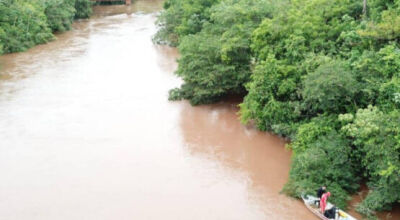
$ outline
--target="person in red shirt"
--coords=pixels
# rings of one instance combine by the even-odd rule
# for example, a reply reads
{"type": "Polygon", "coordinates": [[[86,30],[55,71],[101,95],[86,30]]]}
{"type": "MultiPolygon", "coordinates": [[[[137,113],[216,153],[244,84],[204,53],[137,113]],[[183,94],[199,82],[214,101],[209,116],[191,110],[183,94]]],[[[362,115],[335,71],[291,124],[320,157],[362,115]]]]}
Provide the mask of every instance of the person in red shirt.
{"type": "Polygon", "coordinates": [[[320,200],[323,194],[326,193],[326,186],[323,186],[317,190],[317,195],[318,199],[316,201],[315,199],[315,203],[319,209],[320,205],[320,200]]]}
{"type": "Polygon", "coordinates": [[[325,193],[324,193],[321,198],[320,203],[321,212],[323,215],[327,204],[328,197],[330,197],[331,193],[329,192],[325,193]]]}

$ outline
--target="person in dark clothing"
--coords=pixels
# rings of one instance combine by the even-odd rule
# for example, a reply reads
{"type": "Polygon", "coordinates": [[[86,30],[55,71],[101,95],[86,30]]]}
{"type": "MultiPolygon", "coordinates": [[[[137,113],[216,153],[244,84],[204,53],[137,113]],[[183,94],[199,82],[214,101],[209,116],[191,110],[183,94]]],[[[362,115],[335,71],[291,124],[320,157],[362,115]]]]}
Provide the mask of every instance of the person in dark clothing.
{"type": "Polygon", "coordinates": [[[318,198],[315,202],[318,208],[320,207],[320,200],[322,196],[326,191],[326,186],[324,186],[320,187],[317,191],[317,196],[318,198]]]}
{"type": "Polygon", "coordinates": [[[336,207],[332,207],[332,208],[327,210],[324,212],[324,216],[328,218],[329,219],[335,219],[336,215],[337,209],[336,207]]]}
{"type": "Polygon", "coordinates": [[[326,191],[326,186],[323,186],[317,190],[317,196],[320,200],[322,196],[326,191]]]}

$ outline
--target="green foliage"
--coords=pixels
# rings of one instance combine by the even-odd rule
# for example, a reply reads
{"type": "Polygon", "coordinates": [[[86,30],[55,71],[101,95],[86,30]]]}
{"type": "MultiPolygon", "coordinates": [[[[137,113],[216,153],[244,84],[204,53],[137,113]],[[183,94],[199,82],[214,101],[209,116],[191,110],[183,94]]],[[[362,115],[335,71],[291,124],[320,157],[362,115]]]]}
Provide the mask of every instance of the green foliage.
{"type": "Polygon", "coordinates": [[[296,128],[295,124],[316,114],[328,110],[334,112],[338,108],[347,110],[347,107],[335,105],[340,103],[352,104],[351,100],[357,90],[357,85],[353,85],[355,80],[350,70],[341,62],[332,61],[328,56],[338,55],[340,48],[347,48],[352,42],[345,34],[349,36],[353,28],[357,26],[358,13],[361,9],[358,1],[341,0],[339,1],[319,0],[306,1],[302,0],[297,0],[286,5],[286,10],[270,18],[266,18],[253,33],[251,47],[255,54],[256,66],[251,82],[247,85],[248,93],[241,107],[241,117],[244,124],[250,120],[255,120],[257,127],[263,130],[271,130],[277,133],[289,136],[293,136],[293,129],[286,129],[282,131],[281,127],[289,127],[296,128]],[[337,76],[330,73],[335,72],[342,74],[337,76]],[[336,86],[346,87],[344,91],[336,86]],[[352,94],[347,94],[348,90],[352,94]],[[324,92],[320,91],[322,87],[324,92]]]}
{"type": "Polygon", "coordinates": [[[47,0],[43,1],[39,0],[34,0],[30,1],[26,0],[0,0],[0,53],[9,53],[23,51],[35,45],[45,43],[54,38],[52,32],[59,31],[64,31],[70,29],[74,17],[78,18],[87,17],[91,14],[91,5],[90,0],[47,0]]]}
{"type": "Polygon", "coordinates": [[[347,65],[340,61],[333,61],[320,66],[313,72],[309,73],[304,80],[304,86],[302,93],[305,105],[307,110],[313,113],[320,112],[330,113],[347,112],[352,112],[356,107],[356,100],[355,98],[360,88],[359,84],[347,65]]]}
{"type": "Polygon", "coordinates": [[[356,174],[358,170],[357,165],[352,157],[352,149],[348,141],[344,136],[336,131],[340,128],[340,124],[336,117],[332,115],[326,115],[313,118],[310,122],[304,123],[298,127],[296,136],[293,141],[289,146],[293,151],[292,164],[288,183],[284,187],[283,191],[290,195],[298,197],[304,193],[315,194],[316,189],[322,185],[326,185],[332,194],[331,200],[338,206],[345,209],[349,198],[348,193],[356,191],[359,187],[358,183],[359,179],[356,174]]]}
{"type": "Polygon", "coordinates": [[[166,0],[164,3],[164,9],[158,18],[157,23],[160,29],[155,36],[154,39],[157,43],[164,43],[176,46],[179,44],[181,38],[190,34],[194,34],[198,32],[202,29],[203,24],[210,20],[210,14],[209,10],[211,6],[219,2],[221,0],[166,0]]]}
{"type": "Polygon", "coordinates": [[[249,81],[251,70],[251,61],[250,38],[251,33],[255,29],[262,19],[270,14],[272,9],[269,5],[267,0],[227,0],[215,5],[209,10],[210,14],[210,22],[206,22],[200,32],[182,38],[179,48],[181,56],[178,69],[176,73],[183,78],[184,82],[180,89],[175,89],[170,92],[170,99],[188,99],[193,105],[214,102],[227,95],[234,94],[241,94],[245,93],[244,84],[249,81]]]}
{"type": "Polygon", "coordinates": [[[279,13],[271,19],[265,19],[259,27],[254,31],[252,48],[256,53],[256,58],[262,60],[272,54],[278,59],[284,59],[292,63],[304,60],[309,53],[338,54],[337,47],[342,46],[337,43],[344,43],[338,40],[343,34],[351,31],[357,25],[356,20],[361,9],[359,1],[347,0],[332,1],[328,0],[313,0],[309,1],[301,0],[295,0],[288,6],[286,10],[279,13]]]}
{"type": "MultiPolygon", "coordinates": [[[[388,195],[395,192],[383,186],[389,181],[381,175],[375,175],[366,171],[371,167],[376,167],[383,157],[389,157],[389,154],[381,155],[373,154],[366,162],[365,157],[367,148],[363,145],[361,150],[353,144],[354,137],[339,135],[345,131],[340,129],[346,118],[352,120],[352,115],[342,115],[340,124],[336,119],[338,114],[349,112],[354,113],[359,108],[364,108],[372,103],[377,103],[388,112],[400,108],[399,60],[399,46],[389,40],[397,39],[397,11],[391,14],[386,10],[393,10],[393,3],[372,11],[377,20],[366,22],[361,20],[360,1],[332,1],[316,0],[311,1],[299,0],[291,2],[286,11],[264,20],[253,33],[251,46],[257,63],[247,87],[248,93],[240,107],[241,119],[245,123],[253,120],[259,129],[271,131],[291,137],[293,141],[289,146],[294,152],[289,181],[283,190],[292,195],[298,196],[303,192],[313,192],[320,185],[327,184],[335,196],[334,201],[343,207],[349,194],[355,191],[360,174],[369,180],[371,192],[358,208],[365,214],[370,214],[399,200],[397,197],[388,195]],[[347,159],[347,163],[337,164],[328,154],[339,150],[347,159]],[[342,144],[331,138],[324,138],[335,133],[347,144],[342,144]],[[326,151],[329,146],[337,146],[334,150],[326,151]],[[379,24],[376,29],[371,28],[373,24],[379,24]],[[324,172],[332,176],[320,175],[324,172]],[[343,175],[336,175],[336,171],[343,175]],[[378,34],[387,37],[382,38],[378,34]],[[350,145],[346,139],[350,140],[350,145]]],[[[398,174],[394,171],[398,163],[393,160],[377,172],[381,174],[390,175],[391,187],[400,190],[398,174]]],[[[370,139],[362,139],[361,143],[370,143],[370,139]]],[[[395,145],[388,145],[389,150],[395,149],[395,145]]],[[[379,134],[383,139],[389,134],[379,134]]],[[[376,146],[386,145],[380,142],[376,146]]],[[[382,113],[381,118],[388,114],[382,113]]]]}
{"type": "Polygon", "coordinates": [[[170,99],[189,99],[193,105],[204,103],[210,103],[215,101],[219,98],[227,93],[240,89],[239,85],[235,85],[234,83],[241,80],[249,75],[249,70],[240,74],[235,74],[235,66],[225,64],[221,58],[221,49],[220,38],[212,35],[202,36],[207,34],[203,32],[203,33],[197,35],[193,35],[183,39],[179,49],[182,55],[178,61],[179,63],[179,67],[176,74],[182,77],[185,82],[180,89],[171,90],[170,95],[170,99]]]}
{"type": "Polygon", "coordinates": [[[322,185],[326,185],[328,189],[332,194],[331,201],[341,208],[346,208],[349,199],[348,192],[354,192],[359,188],[357,183],[359,179],[355,177],[355,169],[350,157],[351,153],[351,149],[346,139],[342,137],[334,131],[330,131],[324,135],[319,135],[314,139],[307,143],[307,149],[298,152],[295,157],[293,157],[289,181],[284,188],[284,192],[288,193],[295,196],[299,196],[303,193],[315,194],[316,189],[322,185]]]}
{"type": "Polygon", "coordinates": [[[47,19],[49,27],[51,28],[53,32],[63,32],[70,29],[76,12],[74,5],[75,4],[75,0],[46,0],[45,3],[45,12],[47,19]]]}
{"type": "Polygon", "coordinates": [[[301,114],[298,99],[299,94],[296,93],[297,87],[300,81],[301,76],[296,69],[295,66],[289,65],[270,56],[264,61],[257,65],[252,76],[251,82],[247,85],[248,93],[243,103],[240,105],[241,109],[241,118],[242,122],[247,123],[249,120],[254,119],[258,128],[262,130],[274,130],[276,133],[288,136],[292,132],[291,125],[299,121],[301,114]]]}
{"type": "Polygon", "coordinates": [[[188,99],[193,104],[212,103],[230,94],[248,93],[240,105],[240,116],[243,123],[254,122],[258,129],[268,131],[291,138],[292,142],[289,146],[293,151],[293,160],[288,183],[283,187],[286,193],[297,196],[305,192],[313,193],[321,185],[326,185],[333,194],[332,200],[341,207],[345,207],[350,194],[357,190],[360,179],[367,181],[370,191],[366,199],[359,205],[358,210],[371,218],[375,211],[388,209],[394,204],[400,202],[400,157],[399,153],[400,145],[399,123],[400,113],[400,2],[390,0],[368,0],[368,14],[362,15],[362,0],[312,0],[270,1],[230,0],[210,1],[168,0],[158,22],[161,28],[157,36],[160,41],[179,46],[181,56],[177,73],[184,81],[181,87],[170,91],[170,99],[188,99]]]}
{"type": "Polygon", "coordinates": [[[378,62],[376,69],[384,76],[382,77],[389,78],[389,79],[394,76],[400,77],[400,50],[397,45],[393,44],[389,44],[379,50],[378,55],[378,62]]]}
{"type": "Polygon", "coordinates": [[[116,0],[112,1],[105,1],[95,2],[92,4],[97,5],[121,5],[125,4],[125,0],[116,0]]]}
{"type": "Polygon", "coordinates": [[[47,18],[49,26],[53,32],[63,32],[70,29],[74,18],[76,19],[83,18],[89,18],[92,12],[91,4],[90,0],[46,0],[45,7],[45,11],[47,18]]]}
{"type": "Polygon", "coordinates": [[[393,77],[391,81],[383,83],[379,89],[379,96],[377,102],[381,107],[382,108],[388,110],[400,109],[400,78],[396,77],[393,77]]]}
{"type": "Polygon", "coordinates": [[[92,12],[92,2],[89,0],[75,0],[75,11],[76,9],[75,18],[77,19],[88,18],[91,16],[92,12]]]}
{"type": "Polygon", "coordinates": [[[0,2],[0,43],[4,53],[16,52],[25,50],[37,44],[44,43],[52,39],[53,37],[51,31],[48,27],[46,17],[44,13],[44,6],[37,1],[11,0],[5,0],[0,2]]]}
{"type": "Polygon", "coordinates": [[[352,67],[353,73],[359,83],[360,89],[357,99],[358,107],[364,108],[373,103],[378,103],[381,109],[391,110],[398,107],[397,93],[400,92],[398,85],[397,78],[399,78],[400,66],[400,50],[397,44],[391,44],[386,45],[377,51],[364,50],[362,54],[354,53],[352,58],[349,59],[352,67]]]}
{"type": "Polygon", "coordinates": [[[347,124],[342,128],[348,136],[352,138],[353,143],[356,147],[356,153],[360,155],[362,165],[365,169],[364,175],[369,177],[368,185],[372,189],[365,200],[360,204],[360,210],[365,212],[365,214],[371,214],[371,210],[386,210],[390,208],[392,203],[400,200],[400,129],[399,125],[400,121],[400,112],[396,110],[387,114],[379,110],[377,107],[370,106],[366,109],[361,109],[352,117],[348,117],[349,119],[353,118],[353,120],[346,120],[347,124]]]}
{"type": "Polygon", "coordinates": [[[381,17],[382,15],[381,21],[377,23],[373,22],[368,23],[367,27],[363,30],[359,31],[360,35],[367,37],[370,37],[377,40],[383,40],[387,41],[397,39],[400,37],[400,15],[398,10],[392,9],[388,9],[390,10],[383,11],[381,17]]]}
{"type": "Polygon", "coordinates": [[[292,149],[295,154],[303,152],[309,148],[309,145],[322,136],[326,136],[326,135],[335,131],[337,126],[338,126],[337,117],[333,116],[321,116],[313,118],[311,121],[302,124],[298,127],[296,135],[291,144],[289,144],[289,148],[292,149]]]}

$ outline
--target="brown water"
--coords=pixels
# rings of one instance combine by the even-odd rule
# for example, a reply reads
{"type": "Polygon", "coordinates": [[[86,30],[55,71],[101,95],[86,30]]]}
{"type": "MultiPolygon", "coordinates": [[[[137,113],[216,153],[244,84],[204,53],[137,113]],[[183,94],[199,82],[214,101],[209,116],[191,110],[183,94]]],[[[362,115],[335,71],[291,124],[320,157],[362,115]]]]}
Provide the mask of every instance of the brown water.
{"type": "MultiPolygon", "coordinates": [[[[360,188],[359,192],[354,195],[353,195],[352,199],[349,203],[349,213],[353,216],[359,219],[362,219],[362,215],[359,213],[355,211],[356,207],[356,205],[360,203],[368,194],[368,188],[364,183],[360,188]]],[[[400,218],[400,208],[399,204],[395,204],[392,211],[388,212],[387,211],[383,212],[377,213],[378,219],[385,220],[399,220],[400,218]]]]}
{"type": "Polygon", "coordinates": [[[192,107],[185,102],[167,102],[167,91],[181,83],[173,74],[176,67],[177,50],[171,48],[153,45],[150,38],[156,31],[154,24],[157,11],[161,10],[162,0],[139,0],[131,6],[104,6],[95,8],[95,14],[92,19],[75,23],[73,30],[58,36],[58,40],[34,48],[24,53],[13,54],[0,57],[0,167],[0,220],[69,219],[119,219],[206,219],[316,219],[299,201],[278,194],[287,179],[291,154],[284,149],[284,143],[281,139],[240,125],[237,118],[235,104],[225,103],[200,107],[192,107]]]}

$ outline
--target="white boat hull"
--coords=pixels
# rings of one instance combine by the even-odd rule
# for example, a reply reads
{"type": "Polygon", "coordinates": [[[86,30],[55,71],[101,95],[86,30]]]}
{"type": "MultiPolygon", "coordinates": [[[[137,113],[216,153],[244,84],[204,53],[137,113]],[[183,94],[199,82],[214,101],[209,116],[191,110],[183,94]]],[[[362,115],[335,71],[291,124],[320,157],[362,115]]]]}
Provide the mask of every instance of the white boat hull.
{"type": "MultiPolygon", "coordinates": [[[[317,206],[315,202],[319,200],[318,198],[310,195],[303,195],[302,198],[307,208],[322,220],[332,220],[334,219],[329,219],[322,214],[317,206]]],[[[335,217],[334,220],[358,220],[347,213],[340,209],[338,209],[339,211],[337,212],[335,217]]],[[[326,210],[331,209],[334,205],[328,202],[327,205],[326,210]]]]}

